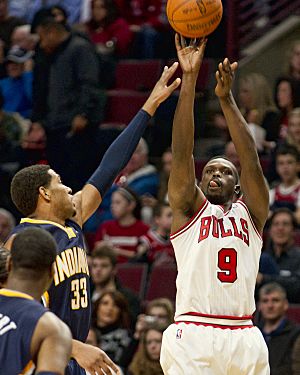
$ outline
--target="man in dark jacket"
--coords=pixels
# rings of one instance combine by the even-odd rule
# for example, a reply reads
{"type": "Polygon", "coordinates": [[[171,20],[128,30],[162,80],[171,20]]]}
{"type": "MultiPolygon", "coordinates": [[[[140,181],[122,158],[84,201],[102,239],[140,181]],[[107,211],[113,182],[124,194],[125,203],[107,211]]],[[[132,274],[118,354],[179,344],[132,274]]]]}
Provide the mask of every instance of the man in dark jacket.
{"type": "Polygon", "coordinates": [[[283,287],[276,283],[267,283],[259,290],[259,302],[258,309],[261,317],[261,321],[258,325],[266,341],[269,351],[269,360],[271,372],[272,375],[283,375],[287,374],[291,375],[295,373],[296,369],[295,368],[296,364],[293,358],[298,358],[300,353],[295,353],[297,343],[297,347],[300,348],[299,344],[300,340],[300,327],[287,319],[286,314],[289,305],[286,297],[286,293],[283,287]]]}
{"type": "Polygon", "coordinates": [[[103,98],[99,86],[99,62],[93,47],[87,40],[70,32],[63,24],[57,23],[52,15],[44,11],[34,22],[32,31],[38,33],[40,41],[36,57],[34,72],[33,87],[34,108],[31,121],[40,123],[45,130],[47,137],[47,158],[50,164],[63,178],[65,182],[75,190],[80,187],[99,163],[96,142],[97,126],[101,120],[103,108],[103,98]]]}

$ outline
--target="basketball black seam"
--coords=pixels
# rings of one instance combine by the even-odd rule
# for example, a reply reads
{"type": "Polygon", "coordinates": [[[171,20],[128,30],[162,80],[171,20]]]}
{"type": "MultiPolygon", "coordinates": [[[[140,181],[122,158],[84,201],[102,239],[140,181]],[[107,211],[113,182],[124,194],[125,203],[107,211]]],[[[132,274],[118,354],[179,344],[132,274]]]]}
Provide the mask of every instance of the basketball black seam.
{"type": "MultiPolygon", "coordinates": [[[[200,17],[194,18],[190,20],[190,18],[188,21],[184,20],[180,21],[174,21],[173,17],[172,19],[172,21],[175,25],[175,23],[183,23],[192,22],[202,19],[200,18],[204,18],[201,16],[200,17]]],[[[205,17],[205,18],[210,16],[218,12],[219,12],[220,9],[215,10],[214,12],[210,13],[206,16],[205,17]]],[[[174,10],[173,14],[175,12],[174,10]]],[[[189,1],[191,0],[187,0],[189,1]]]]}

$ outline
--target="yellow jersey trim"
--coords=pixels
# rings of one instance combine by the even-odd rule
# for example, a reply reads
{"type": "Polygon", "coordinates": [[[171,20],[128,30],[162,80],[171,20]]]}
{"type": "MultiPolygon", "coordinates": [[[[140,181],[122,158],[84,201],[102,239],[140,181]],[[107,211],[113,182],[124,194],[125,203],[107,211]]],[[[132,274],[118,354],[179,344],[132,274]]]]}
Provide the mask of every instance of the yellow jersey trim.
{"type": "Polygon", "coordinates": [[[69,239],[74,238],[76,237],[76,233],[74,232],[73,228],[69,227],[65,227],[62,225],[55,222],[50,221],[46,220],[35,219],[29,218],[22,218],[20,222],[20,224],[24,223],[39,224],[50,224],[56,226],[62,230],[68,235],[69,239]]]}
{"type": "Polygon", "coordinates": [[[35,369],[35,366],[32,360],[30,361],[29,361],[25,367],[19,375],[25,375],[31,373],[33,372],[31,371],[35,369]]]}
{"type": "Polygon", "coordinates": [[[3,288],[1,289],[0,290],[0,295],[2,295],[10,297],[17,297],[33,300],[35,299],[31,296],[25,293],[8,289],[3,288]]]}
{"type": "Polygon", "coordinates": [[[45,307],[49,307],[50,299],[50,297],[48,291],[44,292],[44,293],[42,297],[42,300],[45,306],[45,307]]]}

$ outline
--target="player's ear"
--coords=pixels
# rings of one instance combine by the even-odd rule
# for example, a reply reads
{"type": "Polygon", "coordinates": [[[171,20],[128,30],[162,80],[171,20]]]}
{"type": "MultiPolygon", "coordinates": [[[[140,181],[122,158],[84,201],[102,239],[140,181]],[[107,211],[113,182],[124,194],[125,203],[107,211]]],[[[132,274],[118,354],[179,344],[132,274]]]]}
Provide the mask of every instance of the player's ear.
{"type": "Polygon", "coordinates": [[[39,193],[46,201],[50,202],[50,195],[49,190],[44,187],[45,186],[40,186],[39,189],[39,193]]]}
{"type": "Polygon", "coordinates": [[[237,196],[238,197],[240,197],[241,193],[241,189],[240,185],[235,185],[234,192],[237,196]]]}

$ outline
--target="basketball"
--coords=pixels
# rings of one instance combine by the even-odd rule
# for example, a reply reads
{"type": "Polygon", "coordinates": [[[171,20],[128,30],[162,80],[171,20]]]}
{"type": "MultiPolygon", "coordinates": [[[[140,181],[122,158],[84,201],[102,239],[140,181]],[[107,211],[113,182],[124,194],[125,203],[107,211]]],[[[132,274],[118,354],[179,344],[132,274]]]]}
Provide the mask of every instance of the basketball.
{"type": "Polygon", "coordinates": [[[197,38],[206,36],[212,33],[218,26],[221,20],[223,12],[223,8],[221,0],[168,0],[166,10],[168,19],[170,24],[175,31],[184,36],[190,38],[197,38]]]}

